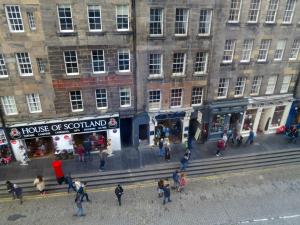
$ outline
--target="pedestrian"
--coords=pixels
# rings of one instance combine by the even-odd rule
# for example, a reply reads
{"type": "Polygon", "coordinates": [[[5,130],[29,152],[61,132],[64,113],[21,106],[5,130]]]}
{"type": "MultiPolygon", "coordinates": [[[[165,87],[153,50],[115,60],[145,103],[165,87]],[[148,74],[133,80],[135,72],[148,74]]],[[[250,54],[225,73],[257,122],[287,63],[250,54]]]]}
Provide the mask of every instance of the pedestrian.
{"type": "Polygon", "coordinates": [[[173,187],[174,189],[178,189],[179,185],[179,171],[177,170],[175,170],[172,175],[173,181],[173,187]]]}
{"type": "Polygon", "coordinates": [[[121,185],[119,183],[115,189],[115,194],[118,200],[119,206],[121,206],[121,198],[124,192],[124,191],[121,185]]]}
{"type": "Polygon", "coordinates": [[[181,166],[180,169],[181,171],[185,171],[188,165],[188,163],[189,159],[188,154],[185,153],[183,157],[180,162],[181,162],[181,166]]]}
{"type": "Polygon", "coordinates": [[[181,192],[183,191],[187,183],[186,174],[185,173],[181,173],[179,181],[179,184],[178,191],[181,192]]]}
{"type": "Polygon", "coordinates": [[[6,185],[8,193],[9,193],[12,195],[13,201],[16,197],[14,188],[14,184],[9,181],[6,181],[6,185]]]}
{"type": "Polygon", "coordinates": [[[82,194],[77,192],[76,194],[75,201],[77,209],[76,214],[73,215],[75,216],[85,216],[82,204],[82,194]]]}
{"type": "Polygon", "coordinates": [[[84,155],[85,151],[83,146],[84,145],[80,144],[79,145],[76,149],[76,151],[79,157],[79,161],[82,162],[84,162],[84,155]]]}
{"type": "Polygon", "coordinates": [[[91,155],[92,147],[92,143],[89,137],[85,138],[85,139],[83,143],[83,146],[84,150],[85,158],[87,158],[91,161],[92,160],[91,155]]]}
{"type": "Polygon", "coordinates": [[[170,161],[171,156],[170,151],[170,146],[167,144],[165,147],[165,159],[166,161],[170,161]]]}
{"type": "Polygon", "coordinates": [[[218,156],[219,158],[221,150],[224,150],[225,148],[225,143],[224,139],[221,139],[217,141],[217,149],[216,156],[218,156]]]}
{"type": "Polygon", "coordinates": [[[113,156],[112,150],[111,139],[109,139],[108,138],[107,143],[106,151],[108,155],[107,157],[109,157],[113,156]]]}
{"type": "Polygon", "coordinates": [[[100,163],[99,170],[100,172],[104,171],[105,167],[107,154],[106,152],[102,150],[102,152],[100,149],[100,155],[99,153],[100,159],[100,163]]]}
{"type": "Polygon", "coordinates": [[[77,192],[81,189],[82,185],[82,183],[77,179],[75,179],[74,183],[76,193],[77,192]]]}
{"type": "Polygon", "coordinates": [[[164,181],[165,180],[161,179],[158,181],[158,188],[157,186],[158,196],[159,198],[163,197],[163,193],[164,181]]]}
{"type": "Polygon", "coordinates": [[[159,141],[158,145],[159,147],[159,156],[161,156],[161,158],[164,154],[163,150],[164,152],[163,148],[164,146],[164,140],[162,137],[159,141]]]}
{"type": "Polygon", "coordinates": [[[237,144],[237,146],[240,146],[241,145],[243,140],[243,136],[239,133],[236,138],[237,144]]]}
{"type": "Polygon", "coordinates": [[[164,186],[163,189],[163,197],[164,195],[163,202],[164,206],[166,202],[167,199],[169,203],[170,202],[172,201],[170,197],[171,197],[171,193],[169,184],[168,184],[164,186]]]}
{"type": "Polygon", "coordinates": [[[228,138],[227,130],[224,130],[224,132],[222,138],[224,142],[225,147],[226,149],[228,138]]]}
{"type": "Polygon", "coordinates": [[[67,173],[69,174],[65,177],[65,182],[68,186],[68,190],[67,190],[69,194],[71,188],[72,189],[76,192],[76,189],[75,189],[73,180],[71,176],[71,173],[67,173]]]}
{"type": "Polygon", "coordinates": [[[250,128],[249,136],[248,137],[245,143],[246,144],[251,143],[249,144],[253,144],[254,140],[254,133],[252,128],[250,128]]]}
{"type": "Polygon", "coordinates": [[[20,200],[20,204],[24,203],[23,202],[23,197],[22,188],[20,187],[16,184],[11,183],[10,181],[6,181],[7,190],[12,196],[14,201],[16,198],[20,200]]]}
{"type": "Polygon", "coordinates": [[[193,139],[191,135],[189,135],[187,142],[187,148],[191,150],[193,148],[192,145],[193,139]]]}
{"type": "Polygon", "coordinates": [[[81,198],[82,202],[84,197],[85,197],[87,201],[87,202],[91,202],[91,200],[90,200],[86,190],[87,182],[83,182],[83,183],[79,189],[78,191],[81,195],[81,198]]]}
{"type": "Polygon", "coordinates": [[[34,181],[33,183],[34,185],[40,193],[40,194],[44,195],[46,194],[45,189],[45,184],[44,179],[41,175],[37,175],[37,176],[34,181]]]}

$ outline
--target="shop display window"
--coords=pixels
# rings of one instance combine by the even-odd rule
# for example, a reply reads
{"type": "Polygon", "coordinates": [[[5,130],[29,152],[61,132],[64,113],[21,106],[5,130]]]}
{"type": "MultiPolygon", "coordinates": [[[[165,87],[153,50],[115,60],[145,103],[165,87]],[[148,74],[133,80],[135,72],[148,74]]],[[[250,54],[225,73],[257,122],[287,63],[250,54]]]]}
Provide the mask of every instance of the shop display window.
{"type": "Polygon", "coordinates": [[[251,126],[252,128],[256,117],[257,109],[249,109],[246,111],[243,127],[243,131],[247,131],[250,130],[251,126]]]}
{"type": "Polygon", "coordinates": [[[297,112],[295,116],[294,120],[292,124],[295,125],[300,124],[300,108],[297,108],[297,112]]]}
{"type": "Polygon", "coordinates": [[[218,132],[222,132],[224,129],[225,115],[214,115],[213,117],[211,131],[213,133],[218,132]]]}
{"type": "Polygon", "coordinates": [[[280,126],[280,125],[282,118],[285,108],[285,106],[277,106],[275,109],[275,110],[272,120],[271,125],[272,127],[276,127],[280,126]]]}

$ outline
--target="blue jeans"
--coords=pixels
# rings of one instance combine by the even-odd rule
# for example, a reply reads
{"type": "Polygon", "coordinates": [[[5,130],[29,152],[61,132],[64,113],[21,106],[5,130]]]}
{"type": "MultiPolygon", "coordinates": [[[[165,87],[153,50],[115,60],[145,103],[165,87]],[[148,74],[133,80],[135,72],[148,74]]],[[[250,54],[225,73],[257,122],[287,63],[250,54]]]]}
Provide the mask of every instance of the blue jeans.
{"type": "Polygon", "coordinates": [[[159,151],[159,156],[164,156],[165,155],[164,148],[160,148],[159,151]]]}
{"type": "Polygon", "coordinates": [[[71,188],[72,189],[76,192],[76,190],[73,184],[71,183],[69,184],[68,185],[68,192],[69,194],[71,188]]]}
{"type": "Polygon", "coordinates": [[[164,204],[165,204],[167,199],[168,199],[168,202],[171,202],[170,196],[164,196],[163,203],[164,204]]]}
{"type": "Polygon", "coordinates": [[[77,207],[77,213],[76,211],[77,216],[81,216],[84,215],[84,212],[82,207],[77,207]]]}
{"type": "Polygon", "coordinates": [[[188,165],[188,161],[184,163],[181,163],[181,168],[179,169],[183,170],[187,170],[186,169],[188,165]]]}
{"type": "Polygon", "coordinates": [[[252,144],[254,140],[253,138],[248,138],[245,143],[246,144],[248,144],[249,141],[251,145],[252,144]]]}

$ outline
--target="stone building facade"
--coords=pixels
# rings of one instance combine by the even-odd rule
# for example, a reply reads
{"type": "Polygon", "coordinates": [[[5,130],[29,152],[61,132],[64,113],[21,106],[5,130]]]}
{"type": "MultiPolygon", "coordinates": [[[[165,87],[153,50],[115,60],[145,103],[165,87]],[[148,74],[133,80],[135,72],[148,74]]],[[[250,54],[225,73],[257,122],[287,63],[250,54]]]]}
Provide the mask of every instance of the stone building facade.
{"type": "Polygon", "coordinates": [[[284,1],[234,0],[229,1],[216,1],[214,12],[220,12],[215,13],[213,42],[211,70],[211,75],[209,80],[208,107],[209,117],[207,123],[209,123],[209,133],[211,138],[219,137],[224,129],[236,129],[246,136],[252,126],[254,132],[263,133],[273,133],[280,126],[285,124],[293,101],[293,92],[299,72],[300,22],[300,2],[290,0],[284,1]]]}

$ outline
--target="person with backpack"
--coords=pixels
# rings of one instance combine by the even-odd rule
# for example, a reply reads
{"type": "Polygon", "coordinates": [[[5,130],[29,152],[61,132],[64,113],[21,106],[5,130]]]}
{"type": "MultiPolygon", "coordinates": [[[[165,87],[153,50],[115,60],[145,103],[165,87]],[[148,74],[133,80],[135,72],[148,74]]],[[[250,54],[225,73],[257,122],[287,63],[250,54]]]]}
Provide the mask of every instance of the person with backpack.
{"type": "Polygon", "coordinates": [[[119,183],[115,189],[115,194],[118,200],[119,206],[121,206],[121,198],[123,194],[124,191],[121,185],[119,183]]]}

